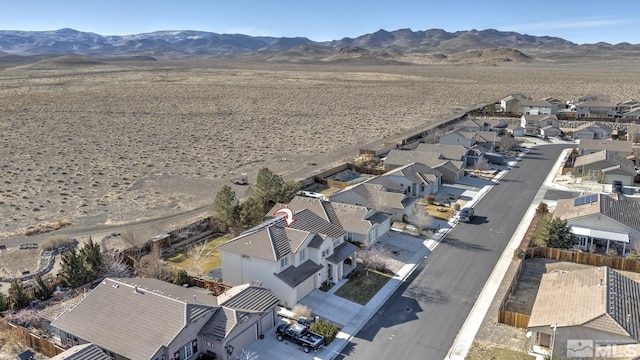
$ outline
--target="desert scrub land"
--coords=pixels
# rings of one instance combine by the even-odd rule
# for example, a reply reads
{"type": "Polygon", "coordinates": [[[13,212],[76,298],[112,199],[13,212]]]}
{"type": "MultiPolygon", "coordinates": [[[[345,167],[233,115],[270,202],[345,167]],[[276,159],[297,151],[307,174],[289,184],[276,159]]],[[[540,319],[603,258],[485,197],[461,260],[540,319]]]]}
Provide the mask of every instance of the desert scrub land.
{"type": "MultiPolygon", "coordinates": [[[[18,235],[28,226],[65,220],[73,222],[73,226],[128,223],[137,220],[169,215],[211,205],[218,189],[236,174],[245,173],[252,182],[258,170],[266,166],[284,176],[308,168],[310,172],[329,162],[354,154],[359,146],[441,119],[446,114],[476,104],[493,101],[509,93],[524,93],[535,99],[552,96],[565,100],[596,93],[617,102],[639,97],[640,61],[632,59],[612,62],[544,62],[498,66],[412,65],[369,66],[349,64],[306,65],[302,64],[248,63],[211,60],[156,61],[128,63],[81,62],[54,60],[0,70],[0,213],[3,217],[0,238],[18,235]]],[[[241,195],[244,188],[233,185],[241,195]]]]}

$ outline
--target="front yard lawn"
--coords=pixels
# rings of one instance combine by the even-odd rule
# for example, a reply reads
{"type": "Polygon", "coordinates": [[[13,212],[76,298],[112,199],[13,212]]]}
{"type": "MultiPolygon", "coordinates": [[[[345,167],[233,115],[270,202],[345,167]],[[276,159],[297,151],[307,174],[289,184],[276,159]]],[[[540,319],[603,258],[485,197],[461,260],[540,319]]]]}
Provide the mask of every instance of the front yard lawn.
{"type": "MultiPolygon", "coordinates": [[[[220,236],[215,236],[205,241],[206,247],[205,252],[210,251],[211,255],[206,258],[202,263],[200,269],[203,274],[213,269],[221,266],[221,257],[220,253],[217,249],[217,246],[220,245],[229,240],[229,236],[224,235],[220,236]]],[[[169,265],[179,267],[191,272],[193,269],[193,259],[191,258],[189,253],[192,247],[190,246],[181,251],[169,256],[164,259],[169,265]]]]}
{"type": "Polygon", "coordinates": [[[448,207],[433,205],[426,205],[428,215],[432,216],[432,217],[440,219],[446,221],[452,216],[455,211],[452,208],[448,207]]]}
{"type": "Polygon", "coordinates": [[[359,304],[364,305],[383,287],[392,276],[378,272],[370,271],[363,270],[359,270],[356,274],[349,279],[346,283],[335,292],[336,295],[359,304]]]}

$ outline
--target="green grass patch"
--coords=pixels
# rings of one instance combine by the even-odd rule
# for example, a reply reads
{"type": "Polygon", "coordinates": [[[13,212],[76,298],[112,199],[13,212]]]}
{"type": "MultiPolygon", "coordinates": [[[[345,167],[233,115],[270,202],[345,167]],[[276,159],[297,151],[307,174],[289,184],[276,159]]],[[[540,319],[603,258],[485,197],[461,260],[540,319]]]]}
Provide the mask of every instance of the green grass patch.
{"type": "Polygon", "coordinates": [[[378,272],[370,271],[358,271],[355,276],[351,277],[346,283],[335,292],[336,295],[359,304],[364,305],[385,285],[392,276],[378,272]]]}
{"type": "MultiPolygon", "coordinates": [[[[221,257],[220,253],[216,248],[230,239],[226,234],[221,236],[215,236],[205,241],[206,247],[206,251],[211,251],[211,255],[201,264],[201,271],[205,273],[213,269],[221,266],[221,257]]],[[[193,265],[193,261],[189,256],[190,246],[181,251],[166,257],[164,259],[169,265],[182,268],[190,272],[191,272],[193,265]]]]}

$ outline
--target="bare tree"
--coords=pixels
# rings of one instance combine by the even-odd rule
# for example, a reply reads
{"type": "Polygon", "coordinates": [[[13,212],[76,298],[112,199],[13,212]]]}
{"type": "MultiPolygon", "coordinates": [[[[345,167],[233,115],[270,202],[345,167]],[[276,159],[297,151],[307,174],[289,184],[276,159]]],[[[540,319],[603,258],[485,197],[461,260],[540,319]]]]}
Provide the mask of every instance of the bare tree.
{"type": "Polygon", "coordinates": [[[482,171],[484,171],[488,169],[489,167],[489,163],[487,159],[484,156],[475,161],[475,170],[482,171]]]}
{"type": "Polygon", "coordinates": [[[255,352],[246,350],[247,349],[244,349],[235,357],[239,360],[258,360],[259,358],[259,354],[255,352]]]}
{"type": "Polygon", "coordinates": [[[140,260],[136,265],[136,271],[140,277],[154,278],[166,281],[169,281],[171,278],[171,273],[162,259],[161,254],[161,250],[159,246],[153,246],[150,253],[143,256],[140,260]]]}
{"type": "Polygon", "coordinates": [[[368,269],[379,271],[385,271],[387,268],[387,261],[390,257],[390,252],[385,248],[381,246],[373,246],[366,249],[359,250],[357,257],[361,260],[364,267],[368,269]]]}
{"type": "Polygon", "coordinates": [[[297,318],[304,317],[308,319],[312,318],[311,317],[311,309],[308,307],[302,304],[298,304],[293,307],[292,312],[293,312],[295,317],[297,318]]]}
{"type": "Polygon", "coordinates": [[[433,222],[433,218],[428,213],[426,206],[417,202],[414,205],[412,213],[413,217],[414,224],[419,228],[420,232],[430,226],[433,222]]]}
{"type": "Polygon", "coordinates": [[[499,141],[499,145],[502,151],[510,151],[514,149],[518,143],[513,136],[509,135],[510,134],[506,134],[502,136],[501,136],[499,141]]]}
{"type": "Polygon", "coordinates": [[[213,254],[213,251],[209,249],[205,243],[201,244],[195,245],[190,248],[188,252],[188,256],[192,262],[190,269],[195,275],[200,276],[203,274],[202,267],[206,262],[209,257],[213,254]]]}
{"type": "Polygon", "coordinates": [[[112,251],[104,254],[103,253],[102,275],[106,277],[128,278],[133,276],[133,270],[129,266],[124,260],[121,254],[112,251]]]}
{"type": "Polygon", "coordinates": [[[38,314],[38,310],[28,309],[24,309],[7,315],[7,320],[15,324],[25,327],[30,328],[28,327],[37,328],[42,328],[42,324],[43,320],[38,314]]]}

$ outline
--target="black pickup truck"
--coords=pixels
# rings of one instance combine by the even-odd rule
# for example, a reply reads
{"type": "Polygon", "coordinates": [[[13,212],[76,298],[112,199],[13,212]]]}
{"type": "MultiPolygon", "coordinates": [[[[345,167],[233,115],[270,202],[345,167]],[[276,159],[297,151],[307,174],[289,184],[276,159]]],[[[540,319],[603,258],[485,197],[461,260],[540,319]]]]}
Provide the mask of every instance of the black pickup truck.
{"type": "Polygon", "coordinates": [[[304,325],[296,323],[297,324],[282,324],[278,326],[276,331],[277,335],[277,340],[282,341],[285,339],[289,340],[300,345],[305,353],[310,352],[310,350],[317,351],[323,347],[325,338],[323,336],[312,332],[304,325]]]}

